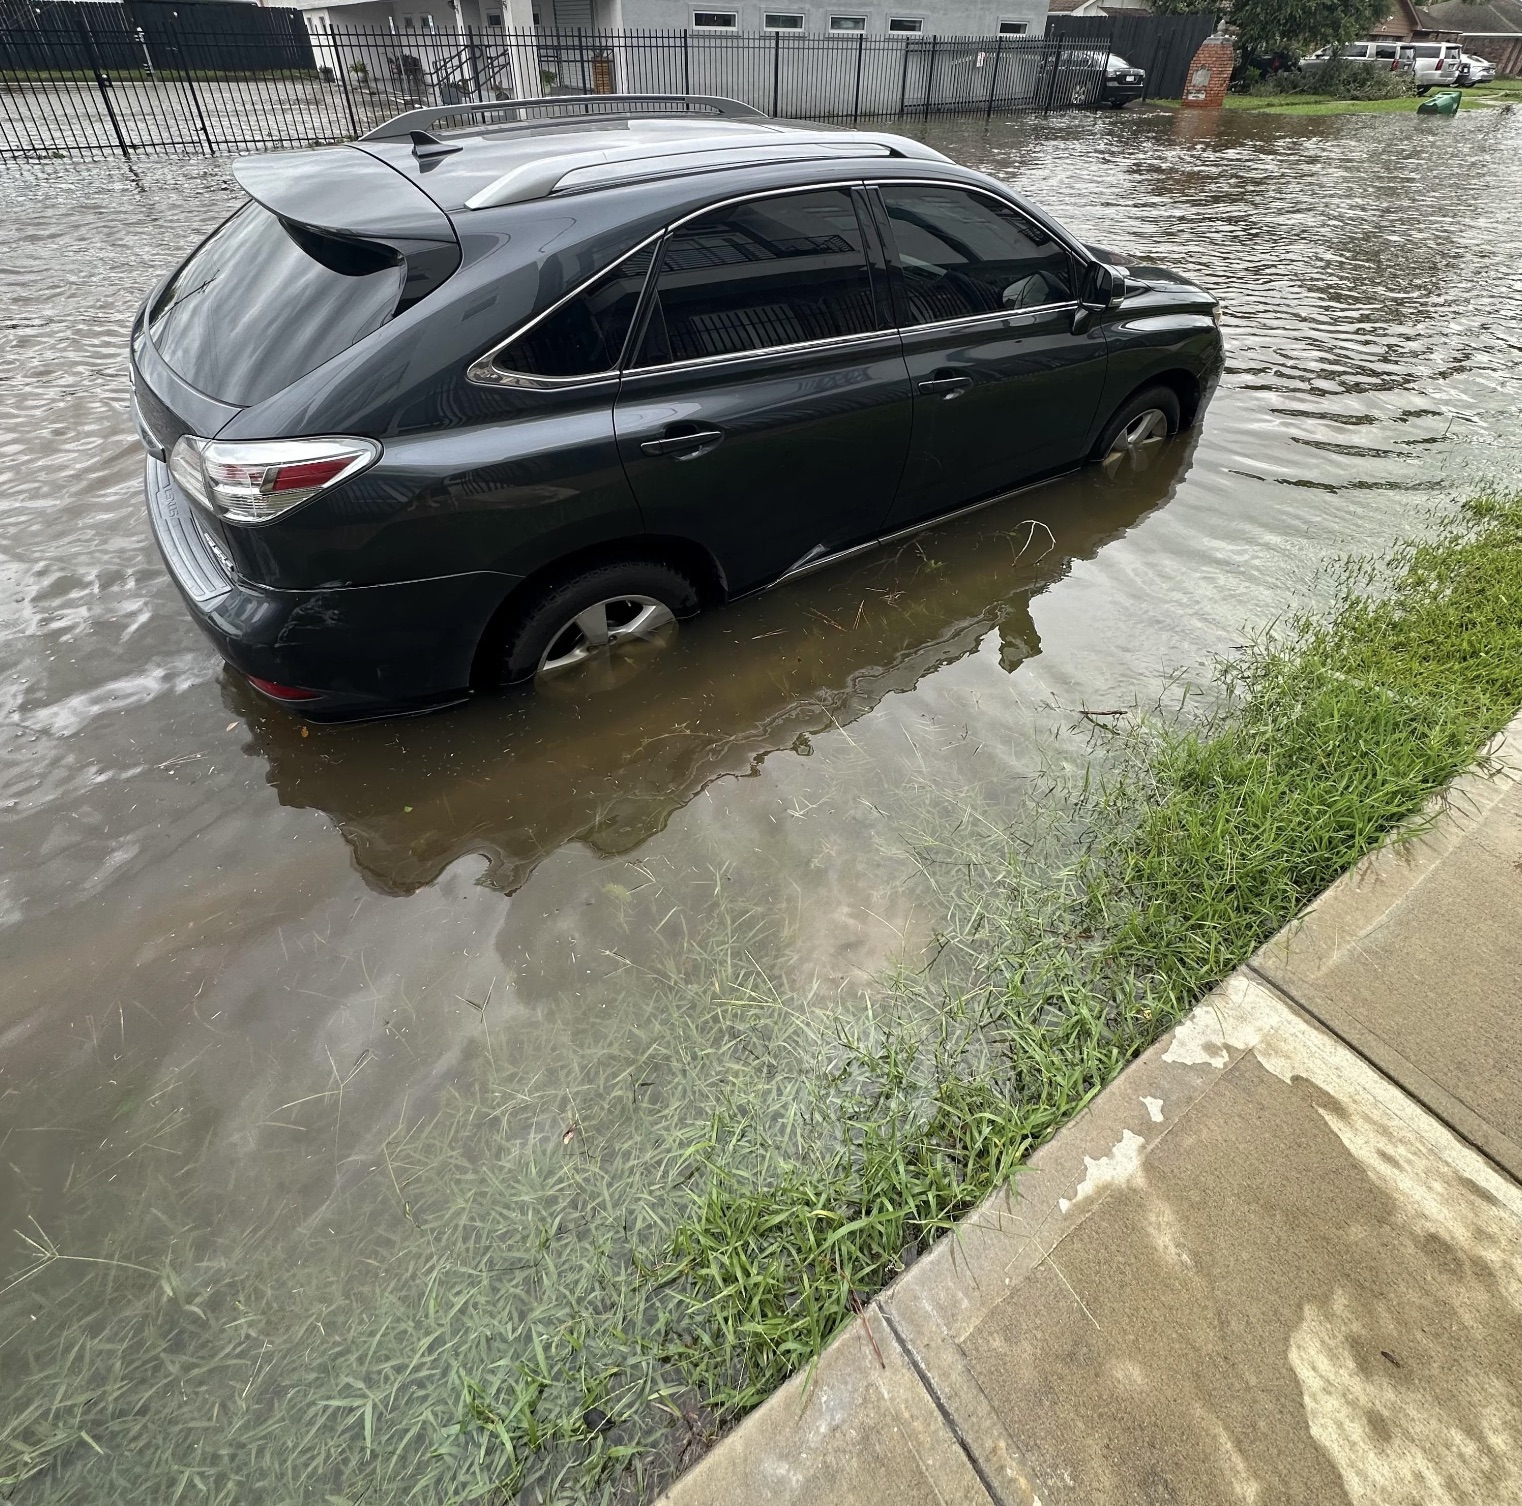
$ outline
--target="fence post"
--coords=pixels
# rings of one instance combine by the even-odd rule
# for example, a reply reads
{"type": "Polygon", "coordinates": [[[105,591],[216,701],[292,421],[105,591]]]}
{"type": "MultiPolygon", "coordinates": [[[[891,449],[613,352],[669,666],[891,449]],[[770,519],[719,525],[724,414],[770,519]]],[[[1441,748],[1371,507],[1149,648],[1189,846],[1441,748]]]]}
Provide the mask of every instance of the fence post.
{"type": "Polygon", "coordinates": [[[901,118],[905,115],[907,86],[907,78],[910,44],[909,39],[906,35],[903,46],[903,60],[901,78],[901,99],[897,117],[901,118]]]}
{"type": "Polygon", "coordinates": [[[334,59],[344,94],[353,137],[356,140],[360,135],[357,118],[349,77],[348,66],[343,57],[340,44],[339,28],[331,28],[327,34],[331,41],[334,59]]]}
{"type": "Polygon", "coordinates": [[[856,63],[853,110],[853,124],[859,123],[860,113],[861,83],[866,32],[858,33],[858,55],[856,63]]]}
{"type": "Polygon", "coordinates": [[[690,34],[689,29],[684,27],[682,32],[683,54],[683,70],[684,86],[683,91],[684,95],[690,95],[691,91],[690,70],[690,34]]]}
{"type": "Polygon", "coordinates": [[[774,32],[774,44],[773,91],[771,115],[775,119],[779,113],[781,30],[774,32]]]}
{"type": "Polygon", "coordinates": [[[996,49],[992,76],[989,91],[985,116],[986,120],[990,118],[994,107],[1000,63],[1002,54],[1002,35],[996,41],[996,49]]]}
{"type": "Polygon", "coordinates": [[[1050,113],[1055,94],[1062,61],[1063,47],[1062,36],[1059,32],[1055,54],[1051,60],[1051,69],[1042,113],[1050,113]]]}
{"type": "Polygon", "coordinates": [[[87,53],[103,103],[124,159],[130,160],[130,150],[123,133],[110,96],[110,83],[102,70],[92,34],[86,25],[80,8],[74,7],[73,11],[74,19],[87,53]]]}
{"type": "Polygon", "coordinates": [[[184,34],[176,13],[174,24],[175,47],[178,52],[182,75],[187,86],[201,132],[207,144],[208,154],[215,154],[215,149],[188,64],[184,43],[184,34]]]}
{"type": "Polygon", "coordinates": [[[927,119],[930,112],[938,44],[938,34],[932,34],[930,56],[927,73],[923,111],[923,118],[927,119]]]}
{"type": "Polygon", "coordinates": [[[464,29],[465,40],[464,55],[464,64],[470,83],[470,93],[473,100],[479,101],[482,96],[479,59],[474,28],[468,25],[464,29]]]}

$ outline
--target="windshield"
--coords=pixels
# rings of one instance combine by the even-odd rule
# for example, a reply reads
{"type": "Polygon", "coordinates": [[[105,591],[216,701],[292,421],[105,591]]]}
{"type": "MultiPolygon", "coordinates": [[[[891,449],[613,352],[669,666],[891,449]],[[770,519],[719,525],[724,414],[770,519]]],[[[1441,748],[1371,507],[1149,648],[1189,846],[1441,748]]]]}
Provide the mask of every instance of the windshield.
{"type": "Polygon", "coordinates": [[[268,398],[384,324],[396,309],[406,269],[390,250],[370,243],[342,241],[291,226],[252,201],[226,221],[179,270],[154,305],[149,318],[150,336],[167,365],[195,388],[221,401],[242,406],[268,398]]]}
{"type": "Polygon", "coordinates": [[[1113,70],[1129,70],[1133,67],[1129,62],[1122,57],[1112,53],[1109,58],[1109,67],[1113,70]]]}

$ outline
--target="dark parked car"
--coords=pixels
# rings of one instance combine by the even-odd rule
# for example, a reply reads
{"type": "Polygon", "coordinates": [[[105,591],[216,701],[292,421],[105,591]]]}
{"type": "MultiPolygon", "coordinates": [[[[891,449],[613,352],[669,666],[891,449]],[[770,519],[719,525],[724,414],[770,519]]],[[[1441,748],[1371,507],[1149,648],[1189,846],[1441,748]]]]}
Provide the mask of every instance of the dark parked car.
{"type": "Polygon", "coordinates": [[[1111,106],[1118,109],[1146,94],[1146,71],[1132,65],[1122,57],[1102,51],[1085,51],[1063,52],[1057,71],[1054,98],[1076,106],[1111,106]]]}
{"type": "Polygon", "coordinates": [[[132,332],[133,402],[146,449],[149,516],[167,564],[197,623],[259,691],[313,718],[423,711],[471,693],[649,650],[701,607],[767,587],[1083,463],[1156,443],[1197,417],[1222,363],[1215,300],[1185,279],[1156,268],[1120,267],[998,184],[907,138],[774,122],[730,101],[604,97],[471,108],[463,129],[430,133],[462,110],[412,111],[347,147],[242,159],[233,168],[250,199],[148,298],[132,332]]]}

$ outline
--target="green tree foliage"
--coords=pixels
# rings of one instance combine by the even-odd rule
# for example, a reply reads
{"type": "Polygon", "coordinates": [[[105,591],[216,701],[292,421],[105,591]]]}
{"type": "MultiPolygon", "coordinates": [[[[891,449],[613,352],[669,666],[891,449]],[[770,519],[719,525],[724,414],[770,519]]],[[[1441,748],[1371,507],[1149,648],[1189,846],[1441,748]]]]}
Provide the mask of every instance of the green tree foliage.
{"type": "Polygon", "coordinates": [[[1268,55],[1279,52],[1292,54],[1310,52],[1326,44],[1344,41],[1366,34],[1390,9],[1389,0],[1224,0],[1153,0],[1153,11],[1165,14],[1218,10],[1237,33],[1239,47],[1248,54],[1268,55]]]}

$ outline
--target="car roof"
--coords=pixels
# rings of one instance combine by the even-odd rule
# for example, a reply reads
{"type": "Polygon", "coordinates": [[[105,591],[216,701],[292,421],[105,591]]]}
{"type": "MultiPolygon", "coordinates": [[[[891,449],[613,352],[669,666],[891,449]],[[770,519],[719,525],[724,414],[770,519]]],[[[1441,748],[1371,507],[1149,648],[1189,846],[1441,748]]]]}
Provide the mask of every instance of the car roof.
{"type": "Polygon", "coordinates": [[[597,96],[494,106],[470,106],[408,112],[353,145],[404,176],[450,215],[637,182],[776,163],[906,158],[946,163],[944,155],[920,142],[887,132],[854,130],[770,118],[730,100],[701,100],[712,109],[691,110],[687,96],[663,104],[659,96],[597,96]],[[465,122],[453,130],[439,130],[439,123],[452,119],[465,122]]]}

